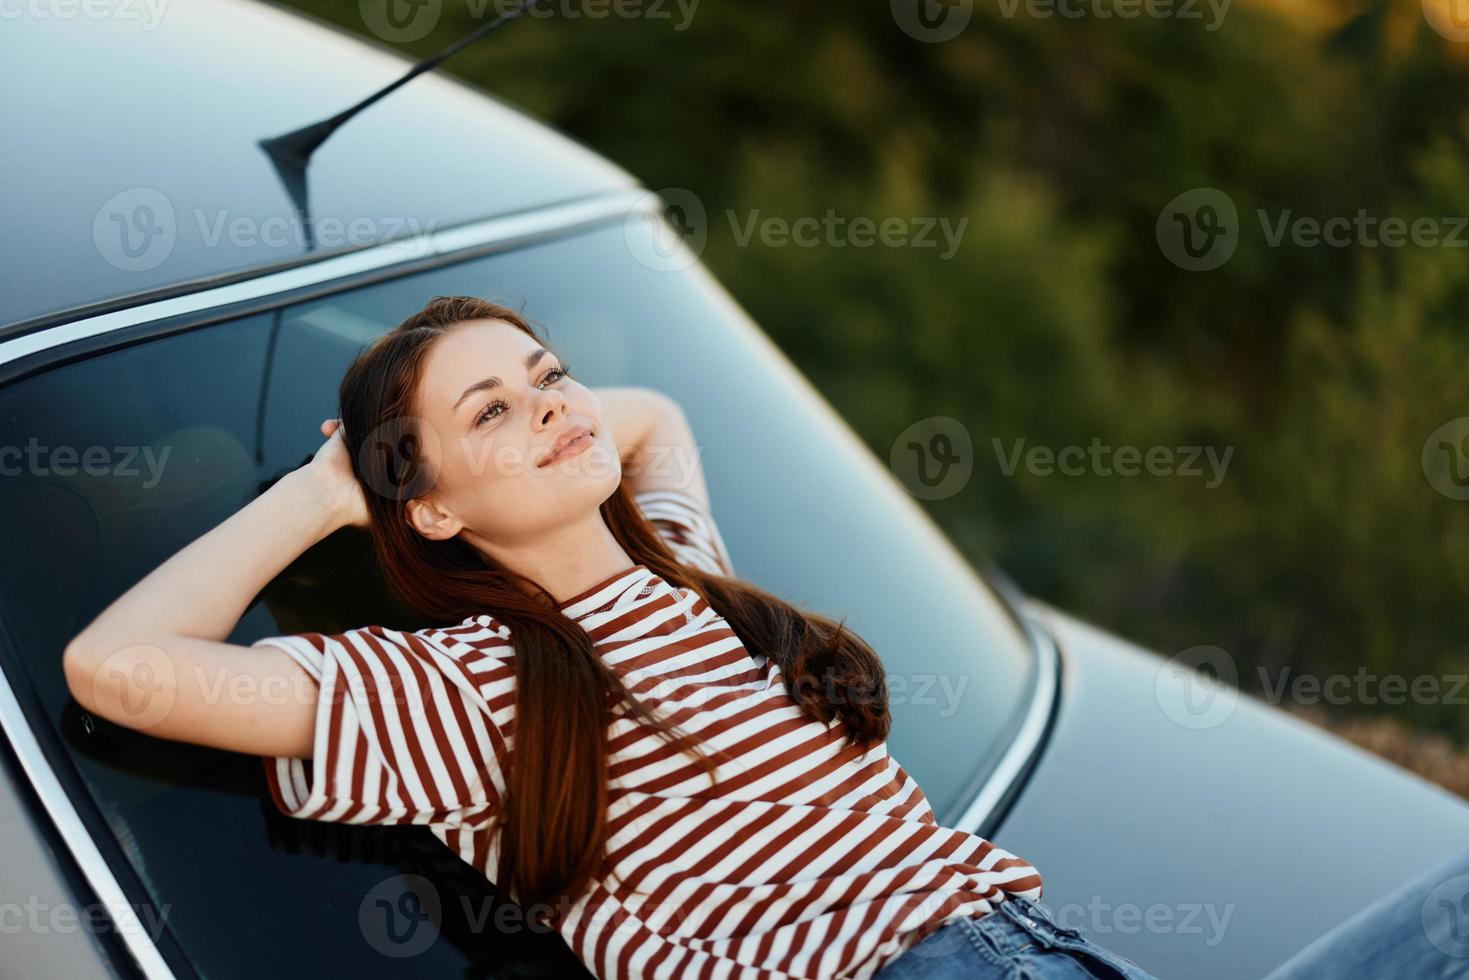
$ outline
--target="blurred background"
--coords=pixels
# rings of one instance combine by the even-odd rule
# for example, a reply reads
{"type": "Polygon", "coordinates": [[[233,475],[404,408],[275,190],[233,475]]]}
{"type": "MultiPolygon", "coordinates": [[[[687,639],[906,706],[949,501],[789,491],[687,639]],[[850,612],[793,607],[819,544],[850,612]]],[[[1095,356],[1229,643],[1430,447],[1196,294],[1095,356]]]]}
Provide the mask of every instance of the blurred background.
{"type": "MultiPolygon", "coordinates": [[[[972,558],[991,557],[1028,592],[1170,656],[1199,648],[1224,650],[1241,686],[1469,796],[1469,565],[1463,550],[1469,521],[1469,113],[1469,4],[1462,0],[974,0],[836,4],[823,0],[645,0],[623,17],[608,3],[561,3],[466,50],[441,69],[539,117],[607,156],[674,203],[707,264],[883,460],[896,459],[911,427],[946,427],[973,467],[959,488],[920,496],[933,517],[972,558]]],[[[496,14],[493,2],[389,0],[389,4],[292,0],[287,5],[415,58],[434,53],[496,14]]],[[[455,133],[443,132],[441,152],[457,153],[455,133]]]]}

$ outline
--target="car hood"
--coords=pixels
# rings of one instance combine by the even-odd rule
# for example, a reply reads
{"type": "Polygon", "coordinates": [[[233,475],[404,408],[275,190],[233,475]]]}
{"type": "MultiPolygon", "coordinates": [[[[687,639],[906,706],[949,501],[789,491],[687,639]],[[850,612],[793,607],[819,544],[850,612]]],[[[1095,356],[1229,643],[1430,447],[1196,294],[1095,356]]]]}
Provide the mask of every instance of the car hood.
{"type": "Polygon", "coordinates": [[[1203,716],[1167,660],[1040,602],[1030,602],[1026,611],[1053,632],[1064,662],[1058,711],[1039,761],[1013,806],[991,837],[1000,845],[1034,863],[1044,879],[1043,903],[1068,925],[1162,977],[1217,978],[1258,977],[1380,895],[1469,846],[1469,804],[1448,792],[1247,694],[1203,716]]]}

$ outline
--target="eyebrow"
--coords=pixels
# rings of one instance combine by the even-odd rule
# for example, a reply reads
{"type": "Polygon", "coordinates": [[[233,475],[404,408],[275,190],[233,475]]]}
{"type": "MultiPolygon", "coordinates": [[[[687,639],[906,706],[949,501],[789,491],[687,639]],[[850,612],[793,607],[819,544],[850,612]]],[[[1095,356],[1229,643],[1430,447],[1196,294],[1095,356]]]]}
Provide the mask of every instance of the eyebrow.
{"type": "MultiPolygon", "coordinates": [[[[491,376],[471,385],[464,391],[451,409],[451,412],[456,412],[461,404],[473,394],[498,387],[503,383],[498,376],[491,376]]],[[[527,371],[535,367],[545,355],[552,353],[547,348],[538,348],[527,356],[524,363],[527,371]]]]}

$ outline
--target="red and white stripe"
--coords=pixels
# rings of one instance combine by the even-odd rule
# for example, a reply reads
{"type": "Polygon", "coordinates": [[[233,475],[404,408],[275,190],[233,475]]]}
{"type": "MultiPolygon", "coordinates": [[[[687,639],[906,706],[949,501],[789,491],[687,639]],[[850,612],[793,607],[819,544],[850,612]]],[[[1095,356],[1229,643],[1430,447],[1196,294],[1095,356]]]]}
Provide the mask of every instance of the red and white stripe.
{"type": "MultiPolygon", "coordinates": [[[[705,751],[726,751],[715,780],[620,711],[609,726],[610,788],[608,857],[598,883],[552,920],[573,950],[601,978],[766,977],[867,978],[948,920],[987,913],[1008,895],[1039,898],[1042,880],[1030,864],[975,835],[938,825],[923,792],[882,746],[862,754],[842,744],[841,729],[806,718],[788,695],[776,664],[752,658],[726,623],[697,592],[672,586],[640,563],[561,603],[562,612],[582,625],[636,699],[698,739],[705,751]]],[[[492,823],[514,730],[514,653],[508,629],[484,613],[455,626],[404,633],[373,626],[335,634],[306,633],[261,639],[288,651],[320,684],[314,759],[264,758],[272,798],[283,813],[303,819],[365,824],[426,824],[447,846],[489,878],[497,856],[492,823]]],[[[666,489],[637,495],[639,506],[682,561],[714,573],[733,574],[729,557],[710,514],[686,493],[666,489]]]]}

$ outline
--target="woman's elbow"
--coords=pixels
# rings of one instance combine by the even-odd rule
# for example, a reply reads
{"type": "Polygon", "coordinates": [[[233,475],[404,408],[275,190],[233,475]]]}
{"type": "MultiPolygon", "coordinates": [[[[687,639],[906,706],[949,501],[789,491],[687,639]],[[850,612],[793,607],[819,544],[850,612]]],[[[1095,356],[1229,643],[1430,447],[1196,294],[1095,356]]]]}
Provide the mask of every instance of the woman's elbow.
{"type": "Polygon", "coordinates": [[[98,662],[89,645],[84,644],[81,637],[77,637],[68,643],[63,652],[62,663],[64,677],[71,694],[82,707],[91,712],[98,713],[94,695],[94,680],[97,676],[98,662]]]}
{"type": "Polygon", "coordinates": [[[125,711],[126,679],[133,676],[142,665],[131,647],[109,647],[79,635],[65,647],[62,660],[63,672],[69,691],[78,703],[90,713],[127,725],[135,712],[125,711]]]}

